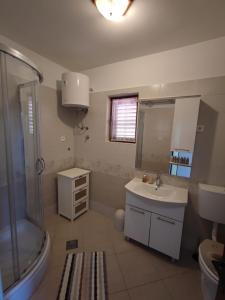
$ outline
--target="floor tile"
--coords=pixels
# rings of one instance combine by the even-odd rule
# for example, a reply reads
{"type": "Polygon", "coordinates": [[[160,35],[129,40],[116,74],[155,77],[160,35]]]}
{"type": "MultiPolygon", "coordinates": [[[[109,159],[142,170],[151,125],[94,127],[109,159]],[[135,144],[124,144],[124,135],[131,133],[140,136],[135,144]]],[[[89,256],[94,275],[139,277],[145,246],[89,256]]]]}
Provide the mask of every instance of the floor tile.
{"type": "Polygon", "coordinates": [[[106,226],[97,224],[93,225],[92,223],[92,226],[85,230],[84,228],[84,237],[83,235],[84,241],[84,247],[86,251],[104,251],[108,254],[113,254],[114,250],[111,237],[107,229],[107,224],[106,226]]]}
{"type": "Polygon", "coordinates": [[[63,266],[58,267],[60,266],[54,267],[55,268],[49,266],[45,275],[40,285],[31,298],[31,300],[40,300],[44,299],[51,300],[55,300],[57,297],[61,279],[61,277],[63,270],[63,266]]]}
{"type": "Polygon", "coordinates": [[[122,292],[111,294],[109,296],[109,300],[130,300],[130,297],[128,292],[126,291],[122,291],[122,292]]]}
{"type": "Polygon", "coordinates": [[[49,267],[42,282],[32,298],[32,300],[46,299],[51,300],[56,299],[67,253],[72,252],[95,251],[102,250],[106,252],[106,262],[109,296],[109,300],[143,300],[147,299],[154,300],[176,300],[180,299],[185,300],[202,300],[200,288],[200,273],[198,270],[198,264],[192,260],[190,252],[182,256],[180,261],[173,263],[168,257],[134,242],[125,240],[123,234],[115,229],[112,220],[94,211],[90,210],[72,222],[58,215],[54,215],[46,217],[45,226],[51,236],[51,251],[49,267]],[[71,239],[78,239],[78,248],[71,251],[66,251],[66,241],[71,239]]]}
{"type": "Polygon", "coordinates": [[[147,251],[129,251],[131,252],[126,252],[118,254],[117,255],[120,267],[122,271],[125,281],[127,289],[128,288],[135,287],[142,284],[158,280],[161,278],[159,273],[156,268],[154,264],[154,259],[151,254],[147,251]]]}
{"type": "Polygon", "coordinates": [[[151,249],[149,250],[151,253],[153,262],[161,279],[165,278],[170,277],[177,274],[181,274],[185,272],[198,269],[198,263],[197,263],[192,259],[191,254],[192,253],[186,253],[184,257],[183,255],[179,261],[174,261],[169,257],[163,254],[158,252],[151,249]]]}
{"type": "Polygon", "coordinates": [[[126,289],[123,277],[121,272],[115,255],[108,255],[110,256],[106,256],[106,263],[107,277],[108,291],[109,293],[113,293],[125,290],[126,289]]]}
{"type": "Polygon", "coordinates": [[[48,232],[50,236],[51,239],[55,238],[54,237],[55,232],[58,221],[58,216],[56,215],[51,215],[46,217],[45,216],[44,223],[44,227],[48,232]]]}
{"type": "Polygon", "coordinates": [[[127,240],[124,236],[123,232],[119,232],[114,229],[114,231],[113,229],[111,235],[113,246],[115,253],[121,253],[134,250],[135,249],[138,247],[137,243],[131,240],[127,240]]]}
{"type": "Polygon", "coordinates": [[[200,271],[192,271],[185,273],[176,275],[176,276],[163,280],[172,297],[173,300],[181,300],[179,299],[186,300],[203,300],[203,298],[201,290],[201,282],[200,278],[201,274],[200,271]]]}
{"type": "Polygon", "coordinates": [[[83,234],[82,227],[77,224],[74,222],[69,222],[68,220],[68,223],[61,224],[57,224],[55,232],[54,238],[59,238],[57,239],[63,238],[68,240],[73,239],[78,239],[83,236],[83,234]]]}
{"type": "Polygon", "coordinates": [[[131,300],[150,300],[148,299],[157,300],[172,300],[172,299],[162,281],[159,281],[155,282],[140,286],[129,290],[129,293],[131,300]]]}
{"type": "Polygon", "coordinates": [[[108,255],[112,255],[114,254],[114,250],[111,243],[102,241],[103,242],[98,242],[85,240],[84,243],[84,247],[85,251],[103,251],[108,255]]]}

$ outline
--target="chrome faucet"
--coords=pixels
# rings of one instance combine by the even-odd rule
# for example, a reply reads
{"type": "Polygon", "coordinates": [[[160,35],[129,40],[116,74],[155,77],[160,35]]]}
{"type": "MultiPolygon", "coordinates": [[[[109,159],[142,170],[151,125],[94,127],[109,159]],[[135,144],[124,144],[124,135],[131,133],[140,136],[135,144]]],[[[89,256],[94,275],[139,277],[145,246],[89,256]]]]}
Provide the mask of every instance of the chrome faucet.
{"type": "Polygon", "coordinates": [[[158,189],[160,187],[161,183],[160,173],[157,173],[156,178],[156,182],[155,180],[156,185],[156,189],[158,189]]]}

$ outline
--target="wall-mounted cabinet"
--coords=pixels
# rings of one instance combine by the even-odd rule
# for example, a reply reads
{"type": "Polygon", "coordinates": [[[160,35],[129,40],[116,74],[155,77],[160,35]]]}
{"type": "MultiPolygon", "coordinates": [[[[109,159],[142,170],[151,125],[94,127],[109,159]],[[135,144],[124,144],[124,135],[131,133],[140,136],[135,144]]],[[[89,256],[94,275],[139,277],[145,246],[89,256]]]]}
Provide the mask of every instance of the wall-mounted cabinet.
{"type": "Polygon", "coordinates": [[[199,110],[200,102],[200,97],[192,97],[194,98],[176,99],[175,102],[175,106],[173,123],[171,143],[171,151],[185,151],[193,153],[194,149],[196,134],[198,119],[199,110]]]}

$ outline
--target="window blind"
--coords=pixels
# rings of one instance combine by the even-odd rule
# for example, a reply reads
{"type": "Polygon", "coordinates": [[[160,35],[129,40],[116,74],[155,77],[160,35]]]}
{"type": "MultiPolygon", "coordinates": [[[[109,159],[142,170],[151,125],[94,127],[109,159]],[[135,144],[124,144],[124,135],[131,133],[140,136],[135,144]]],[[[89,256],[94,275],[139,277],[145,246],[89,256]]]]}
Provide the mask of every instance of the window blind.
{"type": "Polygon", "coordinates": [[[114,99],[111,99],[112,103],[111,104],[111,141],[136,142],[136,126],[137,104],[137,98],[135,95],[134,97],[114,99]]]}
{"type": "Polygon", "coordinates": [[[29,133],[33,135],[34,133],[34,126],[33,111],[33,102],[32,97],[29,97],[28,102],[28,121],[29,133]]]}

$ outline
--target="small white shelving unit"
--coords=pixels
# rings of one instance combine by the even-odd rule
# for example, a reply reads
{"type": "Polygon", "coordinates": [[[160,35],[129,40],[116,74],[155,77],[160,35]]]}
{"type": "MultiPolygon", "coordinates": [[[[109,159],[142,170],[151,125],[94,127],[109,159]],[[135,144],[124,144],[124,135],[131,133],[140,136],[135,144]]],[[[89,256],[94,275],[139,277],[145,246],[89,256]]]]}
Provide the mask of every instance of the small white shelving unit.
{"type": "Polygon", "coordinates": [[[58,214],[63,216],[71,220],[71,221],[75,219],[83,213],[88,210],[89,206],[89,175],[91,171],[77,168],[73,168],[68,170],[57,173],[58,183],[58,214]]]}

